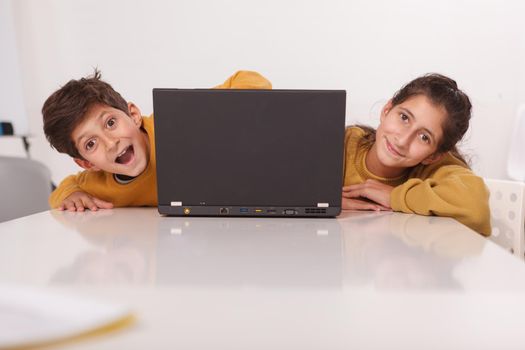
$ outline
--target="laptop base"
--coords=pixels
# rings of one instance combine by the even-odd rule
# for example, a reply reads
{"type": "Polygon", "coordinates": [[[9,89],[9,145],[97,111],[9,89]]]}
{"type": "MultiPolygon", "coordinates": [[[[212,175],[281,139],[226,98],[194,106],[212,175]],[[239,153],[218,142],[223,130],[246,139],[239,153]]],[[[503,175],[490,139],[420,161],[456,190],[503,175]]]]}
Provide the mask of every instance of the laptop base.
{"type": "Polygon", "coordinates": [[[291,206],[283,207],[254,207],[232,206],[175,206],[159,205],[158,208],[160,214],[171,216],[219,216],[242,217],[334,217],[340,214],[342,208],[338,207],[295,207],[291,206]]]}

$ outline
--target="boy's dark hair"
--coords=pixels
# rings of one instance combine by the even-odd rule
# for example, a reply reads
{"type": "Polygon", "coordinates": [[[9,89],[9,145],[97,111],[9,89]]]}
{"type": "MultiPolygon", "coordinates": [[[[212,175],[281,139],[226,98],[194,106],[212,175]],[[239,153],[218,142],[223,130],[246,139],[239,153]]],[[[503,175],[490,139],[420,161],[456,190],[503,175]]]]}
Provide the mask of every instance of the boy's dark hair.
{"type": "Polygon", "coordinates": [[[95,69],[93,74],[84,78],[77,80],[71,80],[65,85],[53,93],[45,102],[42,108],[44,134],[53,148],[62,153],[66,153],[72,157],[77,158],[82,158],[75,145],[71,135],[75,127],[82,122],[89,108],[96,104],[103,104],[120,110],[129,115],[127,101],[107,83],[101,80],[101,74],[99,70],[95,69]]]}

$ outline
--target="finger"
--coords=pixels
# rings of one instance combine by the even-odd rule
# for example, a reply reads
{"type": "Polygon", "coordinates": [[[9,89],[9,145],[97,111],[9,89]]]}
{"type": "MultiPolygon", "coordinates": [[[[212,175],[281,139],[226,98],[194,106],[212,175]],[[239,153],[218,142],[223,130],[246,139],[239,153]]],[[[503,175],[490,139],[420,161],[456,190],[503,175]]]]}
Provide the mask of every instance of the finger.
{"type": "Polygon", "coordinates": [[[342,193],[343,197],[348,198],[356,198],[363,197],[368,198],[368,194],[367,196],[368,191],[366,189],[360,188],[362,189],[354,189],[350,191],[344,192],[342,193]]]}
{"type": "Polygon", "coordinates": [[[82,202],[85,207],[85,208],[89,208],[90,210],[94,211],[98,210],[98,208],[94,201],[91,197],[87,196],[86,196],[82,198],[82,202]]]}
{"type": "Polygon", "coordinates": [[[343,200],[342,205],[343,209],[348,210],[371,210],[376,211],[380,210],[381,206],[374,203],[371,203],[355,199],[352,199],[348,200],[343,200]]]}
{"type": "Polygon", "coordinates": [[[353,191],[351,192],[343,192],[342,195],[343,198],[357,198],[361,197],[358,193],[354,192],[353,191]]]}
{"type": "Polygon", "coordinates": [[[110,202],[105,201],[98,198],[93,198],[94,203],[96,204],[98,208],[106,209],[110,209],[113,208],[113,204],[110,202]]]}
{"type": "Polygon", "coordinates": [[[73,201],[76,208],[76,210],[81,212],[84,211],[84,206],[81,199],[79,197],[78,199],[74,199],[73,201]]]}
{"type": "Polygon", "coordinates": [[[355,204],[349,207],[344,207],[343,210],[349,210],[366,211],[380,211],[380,209],[376,207],[369,205],[365,205],[355,204]]]}
{"type": "Polygon", "coordinates": [[[353,185],[345,186],[342,188],[343,192],[346,192],[361,188],[365,185],[363,184],[357,184],[353,185]]]}
{"type": "Polygon", "coordinates": [[[66,210],[69,211],[76,211],[76,207],[73,201],[69,200],[63,202],[66,210]]]}
{"type": "Polygon", "coordinates": [[[359,210],[366,210],[375,211],[379,211],[381,210],[380,206],[370,203],[362,203],[364,204],[359,204],[359,210]]]}

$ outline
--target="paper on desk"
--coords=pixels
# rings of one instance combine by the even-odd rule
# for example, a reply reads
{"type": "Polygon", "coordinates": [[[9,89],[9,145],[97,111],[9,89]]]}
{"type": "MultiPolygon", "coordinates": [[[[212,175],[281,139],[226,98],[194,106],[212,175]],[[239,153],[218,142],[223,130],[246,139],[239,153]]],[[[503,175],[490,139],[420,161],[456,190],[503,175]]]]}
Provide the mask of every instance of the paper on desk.
{"type": "Polygon", "coordinates": [[[77,297],[27,288],[4,286],[0,286],[0,349],[18,347],[27,347],[45,345],[70,339],[80,336],[121,327],[133,322],[133,318],[128,308],[77,297]]]}

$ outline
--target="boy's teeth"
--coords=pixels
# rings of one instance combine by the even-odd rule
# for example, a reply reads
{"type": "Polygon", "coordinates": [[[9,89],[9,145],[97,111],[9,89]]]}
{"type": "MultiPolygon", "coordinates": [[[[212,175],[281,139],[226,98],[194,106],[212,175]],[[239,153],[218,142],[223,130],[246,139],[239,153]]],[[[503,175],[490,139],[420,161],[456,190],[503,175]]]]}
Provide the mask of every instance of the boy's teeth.
{"type": "Polygon", "coordinates": [[[128,146],[116,157],[115,161],[120,164],[124,164],[128,163],[133,155],[133,148],[132,146],[128,146]]]}

